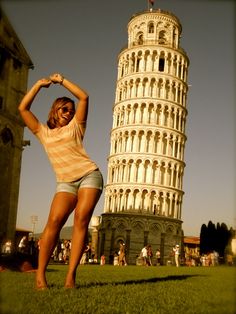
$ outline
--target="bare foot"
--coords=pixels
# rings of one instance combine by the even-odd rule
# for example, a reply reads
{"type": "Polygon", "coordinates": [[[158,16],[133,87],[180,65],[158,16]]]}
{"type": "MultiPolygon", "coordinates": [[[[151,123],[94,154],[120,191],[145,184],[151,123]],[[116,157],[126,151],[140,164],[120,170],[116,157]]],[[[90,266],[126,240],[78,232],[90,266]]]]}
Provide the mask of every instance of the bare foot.
{"type": "Polygon", "coordinates": [[[40,291],[45,290],[49,289],[48,288],[48,286],[40,286],[36,285],[36,290],[40,291]]]}
{"type": "Polygon", "coordinates": [[[36,289],[39,290],[44,290],[48,288],[45,276],[39,276],[38,272],[37,274],[36,272],[36,289]]]}
{"type": "Polygon", "coordinates": [[[75,288],[75,276],[67,275],[64,287],[67,288],[75,288]]]}

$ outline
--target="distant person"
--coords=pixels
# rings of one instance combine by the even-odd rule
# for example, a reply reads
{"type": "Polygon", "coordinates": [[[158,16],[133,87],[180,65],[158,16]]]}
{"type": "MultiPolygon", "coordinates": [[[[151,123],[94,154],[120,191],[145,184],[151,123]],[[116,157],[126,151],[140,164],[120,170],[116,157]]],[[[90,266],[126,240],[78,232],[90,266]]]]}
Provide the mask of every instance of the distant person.
{"type": "Polygon", "coordinates": [[[153,253],[151,245],[148,245],[147,248],[147,262],[149,266],[152,266],[152,261],[153,253]]]}
{"type": "Polygon", "coordinates": [[[113,265],[115,266],[119,266],[119,256],[115,251],[114,256],[113,265]]]}
{"type": "Polygon", "coordinates": [[[23,236],[20,241],[18,245],[18,251],[21,253],[26,253],[27,247],[27,237],[25,236],[23,236]]]}
{"type": "Polygon", "coordinates": [[[219,265],[219,253],[216,251],[214,251],[214,265],[217,266],[219,265]]]}
{"type": "Polygon", "coordinates": [[[228,266],[233,266],[233,255],[231,254],[227,254],[226,257],[226,261],[228,266]]]}
{"type": "Polygon", "coordinates": [[[86,249],[85,249],[80,260],[80,265],[85,265],[86,263],[87,254],[86,253],[86,249]]]}
{"type": "Polygon", "coordinates": [[[180,248],[178,244],[173,248],[174,254],[176,267],[179,267],[180,265],[180,260],[179,262],[180,256],[180,248]]]}
{"type": "Polygon", "coordinates": [[[68,240],[64,240],[64,244],[63,255],[63,260],[65,264],[68,264],[68,262],[70,254],[70,241],[68,240]]]}
{"type": "Polygon", "coordinates": [[[147,264],[147,257],[148,259],[147,250],[147,246],[144,246],[142,250],[141,251],[142,262],[145,267],[147,264]]]}
{"type": "Polygon", "coordinates": [[[19,106],[20,113],[26,125],[39,140],[44,147],[55,172],[56,176],[57,184],[56,192],[52,202],[48,220],[41,239],[39,255],[39,263],[36,278],[36,286],[39,290],[47,288],[47,284],[45,272],[54,248],[57,243],[60,231],[74,209],[74,227],[73,231],[71,252],[68,271],[65,282],[65,287],[70,288],[75,287],[76,274],[76,270],[84,250],[85,243],[89,221],[103,189],[103,179],[96,163],[91,160],[87,154],[83,146],[83,141],[86,125],[89,96],[81,87],[75,84],[60,74],[53,74],[48,78],[43,78],[37,81],[23,98],[19,106]],[[42,88],[47,88],[52,84],[57,84],[62,86],[74,95],[78,100],[77,109],[73,100],[67,97],[57,98],[52,105],[48,118],[47,125],[42,124],[30,110],[32,104],[36,96],[42,88]]]}
{"type": "Polygon", "coordinates": [[[106,259],[105,255],[103,254],[101,257],[100,261],[100,265],[103,266],[105,265],[106,259]]]}
{"type": "Polygon", "coordinates": [[[159,266],[161,261],[161,254],[159,249],[157,249],[156,254],[156,265],[159,266]]]}
{"type": "Polygon", "coordinates": [[[119,266],[127,266],[127,264],[125,254],[125,243],[120,242],[119,251],[118,262],[119,266]]]}
{"type": "Polygon", "coordinates": [[[5,253],[10,254],[12,250],[12,244],[11,240],[7,240],[5,244],[5,253]]]}

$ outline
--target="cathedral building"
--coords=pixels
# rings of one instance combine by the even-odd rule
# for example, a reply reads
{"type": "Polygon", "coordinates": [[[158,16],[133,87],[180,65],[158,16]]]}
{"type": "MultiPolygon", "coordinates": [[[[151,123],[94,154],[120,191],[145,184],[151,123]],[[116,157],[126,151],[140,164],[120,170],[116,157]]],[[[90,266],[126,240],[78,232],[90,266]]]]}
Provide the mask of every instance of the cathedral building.
{"type": "Polygon", "coordinates": [[[128,45],[118,54],[118,70],[113,111],[113,124],[111,132],[107,182],[105,188],[104,212],[101,218],[101,222],[95,226],[99,232],[99,255],[104,254],[107,258],[112,257],[114,253],[119,251],[119,243],[124,241],[126,249],[126,257],[129,264],[135,264],[137,256],[145,245],[150,244],[154,252],[159,249],[161,253],[161,263],[166,263],[174,245],[181,244],[183,236],[181,214],[183,199],[184,152],[186,139],[185,128],[187,114],[186,103],[188,89],[187,78],[189,60],[185,52],[180,46],[181,24],[177,17],[171,13],[159,9],[146,11],[133,15],[128,24],[128,45]]]}
{"type": "Polygon", "coordinates": [[[27,89],[28,70],[34,66],[30,58],[11,25],[8,19],[0,7],[0,174],[0,248],[6,240],[11,240],[14,244],[15,234],[18,202],[21,161],[23,146],[27,144],[23,139],[24,125],[18,113],[18,106],[27,89]]]}

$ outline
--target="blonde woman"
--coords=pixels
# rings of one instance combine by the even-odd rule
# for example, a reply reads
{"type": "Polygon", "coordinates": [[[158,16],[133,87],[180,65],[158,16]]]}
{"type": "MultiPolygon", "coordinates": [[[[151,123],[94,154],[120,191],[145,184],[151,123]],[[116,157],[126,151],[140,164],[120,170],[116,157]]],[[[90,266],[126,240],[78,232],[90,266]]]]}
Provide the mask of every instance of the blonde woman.
{"type": "Polygon", "coordinates": [[[102,175],[95,162],[90,159],[83,146],[83,139],[85,131],[88,109],[88,94],[80,87],[58,73],[46,78],[38,80],[23,98],[19,106],[20,113],[26,125],[39,140],[44,147],[55,173],[57,182],[56,192],[52,201],[51,207],[47,223],[44,230],[40,244],[38,267],[36,274],[36,289],[45,289],[48,287],[46,277],[46,269],[52,253],[57,243],[60,231],[70,215],[74,210],[74,221],[71,252],[68,271],[65,281],[65,288],[75,288],[76,270],[84,250],[88,226],[92,214],[101,194],[103,187],[103,180],[102,175]],[[67,97],[57,98],[54,102],[49,113],[47,125],[42,124],[31,111],[31,106],[38,92],[43,88],[48,88],[52,84],[59,84],[70,92],[77,98],[78,102],[76,106],[73,100],[67,97]]]}

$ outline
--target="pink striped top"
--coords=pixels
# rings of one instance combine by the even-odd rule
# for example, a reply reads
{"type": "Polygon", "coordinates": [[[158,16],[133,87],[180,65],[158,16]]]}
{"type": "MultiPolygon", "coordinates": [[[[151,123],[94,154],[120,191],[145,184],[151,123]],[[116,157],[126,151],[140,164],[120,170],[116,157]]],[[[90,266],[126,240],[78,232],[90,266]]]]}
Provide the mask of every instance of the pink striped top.
{"type": "Polygon", "coordinates": [[[44,147],[56,175],[57,182],[72,182],[77,180],[81,178],[85,175],[89,173],[98,168],[96,164],[90,159],[83,146],[83,138],[84,136],[86,123],[78,123],[75,115],[68,125],[62,127],[51,129],[46,125],[40,124],[39,131],[35,134],[44,147]]]}

